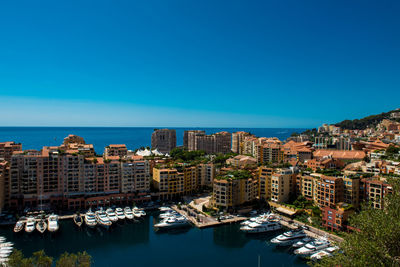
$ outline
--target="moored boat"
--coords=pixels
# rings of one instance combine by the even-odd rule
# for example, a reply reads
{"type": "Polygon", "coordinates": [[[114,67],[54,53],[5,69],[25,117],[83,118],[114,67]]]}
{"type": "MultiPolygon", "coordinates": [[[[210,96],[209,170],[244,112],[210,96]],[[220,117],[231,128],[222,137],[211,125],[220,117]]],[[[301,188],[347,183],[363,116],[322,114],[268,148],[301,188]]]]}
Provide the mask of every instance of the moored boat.
{"type": "Polygon", "coordinates": [[[118,219],[119,220],[123,220],[125,219],[125,215],[123,210],[121,209],[123,208],[119,208],[119,207],[115,209],[115,214],[118,219]]]}
{"type": "Polygon", "coordinates": [[[295,229],[297,230],[292,230],[284,233],[272,239],[270,242],[279,246],[287,246],[292,244],[302,238],[306,237],[304,230],[300,229],[295,229]]]}
{"type": "Polygon", "coordinates": [[[98,224],[107,229],[112,225],[112,222],[104,211],[100,210],[101,211],[96,211],[96,219],[98,224]]]}
{"type": "Polygon", "coordinates": [[[13,231],[16,233],[20,232],[24,227],[24,222],[22,221],[17,221],[17,222],[14,227],[13,231]]]}
{"type": "Polygon", "coordinates": [[[47,222],[48,226],[48,231],[51,232],[56,232],[59,228],[58,219],[58,215],[54,214],[52,214],[48,217],[47,221],[49,222],[47,222]]]}
{"type": "Polygon", "coordinates": [[[319,251],[311,255],[310,258],[311,260],[316,261],[320,260],[325,257],[331,257],[333,252],[334,252],[339,249],[337,246],[332,246],[334,247],[329,247],[325,249],[319,251]]]}
{"type": "Polygon", "coordinates": [[[90,208],[86,214],[85,213],[84,220],[86,225],[91,228],[95,227],[97,224],[96,217],[95,215],[91,210],[90,208]]]}
{"type": "Polygon", "coordinates": [[[294,252],[296,255],[300,255],[302,257],[307,257],[313,254],[318,251],[326,248],[330,246],[330,242],[324,238],[322,238],[311,242],[300,248],[295,250],[294,252]]]}
{"type": "Polygon", "coordinates": [[[117,222],[118,220],[118,218],[113,210],[114,209],[108,208],[106,211],[106,215],[112,223],[113,222],[117,222]]]}
{"type": "Polygon", "coordinates": [[[27,221],[25,225],[25,231],[28,233],[30,233],[34,231],[35,229],[35,223],[36,223],[34,218],[33,217],[29,217],[27,220],[27,221]]]}
{"type": "Polygon", "coordinates": [[[178,216],[180,217],[170,218],[168,218],[164,219],[160,222],[154,225],[155,228],[162,229],[168,229],[185,227],[190,225],[189,220],[182,216],[178,216]]]}
{"type": "Polygon", "coordinates": [[[76,226],[77,225],[79,227],[81,227],[83,223],[83,216],[80,214],[75,214],[73,218],[73,220],[76,226]]]}
{"type": "Polygon", "coordinates": [[[134,219],[134,216],[130,207],[125,207],[124,210],[124,214],[126,218],[130,220],[134,219]]]}
{"type": "Polygon", "coordinates": [[[47,227],[47,225],[44,219],[41,219],[40,221],[36,223],[36,228],[40,233],[44,233],[47,227]]]}
{"type": "Polygon", "coordinates": [[[314,240],[314,239],[310,237],[306,237],[296,242],[291,246],[294,248],[299,248],[314,240]]]}

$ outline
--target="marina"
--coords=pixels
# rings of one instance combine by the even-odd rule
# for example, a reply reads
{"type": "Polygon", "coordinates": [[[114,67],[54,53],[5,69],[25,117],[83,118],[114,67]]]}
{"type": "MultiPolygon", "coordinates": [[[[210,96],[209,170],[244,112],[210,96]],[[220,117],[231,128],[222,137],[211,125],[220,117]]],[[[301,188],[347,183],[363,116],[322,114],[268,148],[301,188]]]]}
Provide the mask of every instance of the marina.
{"type": "Polygon", "coordinates": [[[196,227],[187,227],[165,231],[158,231],[153,227],[159,220],[159,212],[150,212],[141,220],[125,220],[112,226],[108,229],[98,226],[91,228],[85,224],[78,229],[71,218],[67,220],[59,220],[60,227],[56,234],[46,231],[43,235],[36,231],[30,234],[17,234],[13,232],[13,227],[7,226],[0,227],[0,234],[15,244],[14,248],[22,250],[25,255],[29,255],[33,252],[43,248],[49,256],[57,257],[65,251],[73,252],[86,251],[93,257],[94,266],[125,266],[126,262],[135,259],[135,265],[162,266],[175,266],[189,262],[191,266],[198,267],[207,265],[212,267],[223,266],[230,263],[232,266],[243,265],[257,266],[259,254],[261,259],[261,266],[269,266],[273,264],[281,266],[306,266],[306,262],[300,259],[293,254],[289,253],[287,248],[279,248],[268,241],[282,231],[257,235],[247,235],[239,230],[240,224],[227,224],[216,227],[208,227],[200,229],[196,227]],[[156,253],[157,257],[152,256],[156,253]]]}

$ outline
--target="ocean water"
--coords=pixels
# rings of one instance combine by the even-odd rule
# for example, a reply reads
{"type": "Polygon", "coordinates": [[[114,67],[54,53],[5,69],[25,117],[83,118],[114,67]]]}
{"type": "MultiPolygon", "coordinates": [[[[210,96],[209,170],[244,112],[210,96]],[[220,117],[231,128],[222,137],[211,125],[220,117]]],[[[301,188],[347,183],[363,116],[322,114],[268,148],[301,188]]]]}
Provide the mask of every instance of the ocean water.
{"type": "Polygon", "coordinates": [[[13,234],[12,226],[1,226],[0,234],[15,243],[15,248],[22,250],[25,255],[29,256],[35,251],[42,249],[49,255],[56,258],[65,251],[73,252],[86,251],[93,257],[95,267],[130,266],[161,266],[165,267],[186,266],[194,267],[249,266],[257,267],[260,256],[260,266],[307,266],[306,262],[296,257],[290,248],[279,248],[268,241],[284,231],[280,231],[262,235],[247,235],[241,232],[238,224],[226,225],[213,228],[199,229],[193,227],[179,230],[156,232],[153,227],[155,221],[156,213],[151,213],[145,219],[137,223],[118,223],[107,230],[100,227],[91,229],[84,226],[79,230],[71,220],[61,221],[59,231],[53,235],[47,232],[41,234],[36,231],[30,234],[24,233],[13,234]]]}
{"type": "MultiPolygon", "coordinates": [[[[24,149],[40,149],[44,146],[50,146],[59,145],[63,142],[63,138],[70,134],[78,135],[84,138],[86,143],[93,144],[97,153],[102,154],[106,145],[113,144],[126,144],[129,149],[133,150],[142,147],[151,146],[151,135],[154,129],[150,127],[0,127],[0,142],[9,141],[13,141],[22,143],[24,149]]],[[[305,130],[300,128],[175,128],[177,135],[177,145],[183,145],[183,134],[185,130],[200,129],[205,130],[208,135],[216,132],[223,131],[233,132],[238,131],[243,131],[250,132],[260,137],[277,137],[281,140],[285,140],[294,132],[301,132],[305,130]]]]}

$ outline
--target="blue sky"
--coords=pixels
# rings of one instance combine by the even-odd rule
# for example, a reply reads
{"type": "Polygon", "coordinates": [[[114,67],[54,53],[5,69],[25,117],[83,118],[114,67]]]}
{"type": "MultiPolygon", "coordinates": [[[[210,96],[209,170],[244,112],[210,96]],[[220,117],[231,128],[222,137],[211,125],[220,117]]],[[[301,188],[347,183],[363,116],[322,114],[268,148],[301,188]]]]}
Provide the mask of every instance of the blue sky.
{"type": "Polygon", "coordinates": [[[1,1],[0,6],[0,115],[0,126],[171,126],[270,127],[314,127],[324,122],[332,123],[349,118],[355,118],[399,108],[400,93],[400,1],[216,1],[164,1],[1,1]]]}

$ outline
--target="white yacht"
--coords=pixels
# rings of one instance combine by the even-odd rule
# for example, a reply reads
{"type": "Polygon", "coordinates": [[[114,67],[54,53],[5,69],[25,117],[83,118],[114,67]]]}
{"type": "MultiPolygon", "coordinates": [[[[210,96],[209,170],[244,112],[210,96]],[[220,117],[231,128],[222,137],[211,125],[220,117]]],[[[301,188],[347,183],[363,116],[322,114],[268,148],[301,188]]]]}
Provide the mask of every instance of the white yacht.
{"type": "Polygon", "coordinates": [[[308,243],[311,243],[309,242],[314,241],[314,239],[310,237],[306,237],[296,242],[291,246],[294,248],[298,248],[302,247],[308,243]]]}
{"type": "Polygon", "coordinates": [[[130,219],[134,219],[134,216],[130,207],[125,207],[124,210],[124,214],[126,218],[132,220],[130,219]]]}
{"type": "Polygon", "coordinates": [[[53,214],[48,217],[48,231],[52,232],[56,232],[59,228],[58,219],[58,215],[53,214]]]}
{"type": "Polygon", "coordinates": [[[96,217],[97,223],[107,229],[112,225],[112,222],[104,211],[100,210],[101,211],[96,211],[96,217]]]}
{"type": "Polygon", "coordinates": [[[89,210],[85,215],[84,217],[85,223],[88,227],[95,227],[97,223],[95,215],[91,210],[90,208],[89,210]]]}
{"type": "Polygon", "coordinates": [[[164,212],[172,210],[172,208],[171,207],[163,206],[164,207],[160,207],[159,210],[162,212],[164,212]]]}
{"type": "Polygon", "coordinates": [[[132,211],[135,217],[139,217],[138,218],[146,216],[146,212],[144,210],[137,207],[133,207],[132,211]]]}
{"type": "Polygon", "coordinates": [[[161,219],[167,218],[174,217],[179,215],[179,213],[173,210],[172,211],[168,211],[164,213],[161,213],[159,216],[159,218],[163,218],[161,219]]]}
{"type": "Polygon", "coordinates": [[[330,246],[330,242],[325,239],[319,239],[314,241],[313,241],[300,248],[295,250],[294,253],[303,257],[306,257],[311,255],[318,251],[326,248],[330,246]]]}
{"type": "Polygon", "coordinates": [[[181,216],[180,217],[170,218],[163,219],[162,221],[153,226],[159,229],[169,229],[182,227],[190,225],[189,224],[189,222],[185,217],[181,216]]]}
{"type": "Polygon", "coordinates": [[[25,231],[28,233],[30,233],[34,231],[35,229],[35,223],[36,223],[34,218],[33,217],[29,217],[27,220],[27,221],[25,225],[25,231]]]}
{"type": "Polygon", "coordinates": [[[22,221],[17,221],[16,225],[14,226],[14,230],[12,230],[16,233],[20,232],[24,227],[24,222],[22,221]]]}
{"type": "Polygon", "coordinates": [[[319,251],[311,255],[310,258],[311,260],[316,261],[320,260],[325,257],[329,257],[332,256],[332,253],[339,249],[337,246],[332,246],[334,247],[329,247],[325,249],[319,251]]]}
{"type": "Polygon", "coordinates": [[[278,230],[280,230],[282,227],[279,221],[277,220],[266,220],[268,221],[258,222],[253,222],[247,225],[241,227],[240,230],[241,230],[247,233],[263,233],[278,230]]]}
{"type": "Polygon", "coordinates": [[[276,215],[268,213],[267,213],[263,213],[265,214],[262,214],[258,216],[249,218],[248,220],[241,222],[242,227],[243,226],[247,225],[251,223],[257,222],[261,222],[267,220],[270,216],[272,217],[276,215]]]}
{"type": "Polygon", "coordinates": [[[113,210],[114,209],[109,208],[106,210],[106,214],[108,218],[109,218],[111,222],[114,222],[118,221],[118,218],[113,210]]]}
{"type": "Polygon", "coordinates": [[[125,219],[124,210],[123,212],[122,208],[119,208],[119,207],[115,209],[115,213],[117,218],[120,220],[124,220],[125,219]]]}
{"type": "Polygon", "coordinates": [[[284,233],[274,238],[270,241],[271,243],[276,244],[280,246],[287,246],[292,244],[298,240],[303,238],[306,237],[304,230],[300,229],[295,229],[297,230],[292,230],[284,233]]]}

